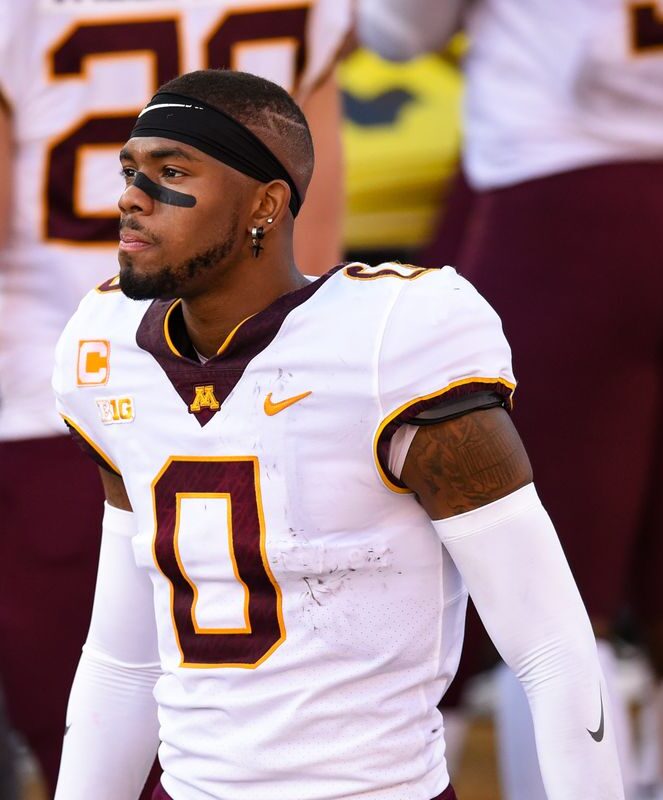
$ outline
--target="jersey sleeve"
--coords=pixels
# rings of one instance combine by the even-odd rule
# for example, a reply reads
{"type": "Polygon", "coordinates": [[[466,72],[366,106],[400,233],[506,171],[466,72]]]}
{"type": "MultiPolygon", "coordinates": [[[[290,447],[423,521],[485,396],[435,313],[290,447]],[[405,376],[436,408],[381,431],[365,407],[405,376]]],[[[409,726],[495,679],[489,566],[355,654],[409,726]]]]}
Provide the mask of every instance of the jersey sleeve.
{"type": "Polygon", "coordinates": [[[20,100],[26,75],[27,58],[33,38],[30,22],[30,8],[33,4],[33,0],[18,3],[11,0],[0,0],[0,19],[2,23],[0,27],[0,96],[7,102],[10,107],[16,107],[20,100]]]}
{"type": "Polygon", "coordinates": [[[312,8],[306,33],[308,55],[296,96],[300,103],[327,77],[334,66],[345,43],[353,28],[354,20],[353,0],[317,0],[312,8]]]}
{"type": "MultiPolygon", "coordinates": [[[[396,491],[406,491],[404,484],[389,471],[388,464],[391,439],[398,427],[430,409],[443,407],[445,403],[455,404],[475,393],[484,395],[488,391],[502,397],[504,406],[510,410],[515,383],[511,363],[511,352],[497,314],[471,284],[450,267],[413,272],[414,277],[404,281],[386,321],[378,361],[378,394],[382,417],[375,439],[376,460],[381,477],[388,487],[396,491]]],[[[470,411],[473,403],[467,402],[470,411]]]]}
{"type": "Polygon", "coordinates": [[[110,472],[119,475],[120,471],[109,454],[93,415],[95,400],[89,392],[94,392],[94,384],[86,384],[86,368],[91,363],[94,368],[103,369],[103,340],[90,340],[81,334],[81,322],[90,312],[95,299],[96,290],[83,299],[78,309],[65,328],[56,346],[52,379],[56,408],[73,438],[83,451],[100,466],[110,472]]]}

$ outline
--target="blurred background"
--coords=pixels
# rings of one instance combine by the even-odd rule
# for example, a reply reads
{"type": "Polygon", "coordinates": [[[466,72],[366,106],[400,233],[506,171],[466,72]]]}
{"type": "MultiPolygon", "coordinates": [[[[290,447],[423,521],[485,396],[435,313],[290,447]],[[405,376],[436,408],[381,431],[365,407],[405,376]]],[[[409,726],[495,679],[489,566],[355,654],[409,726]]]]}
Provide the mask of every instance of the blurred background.
{"type": "MultiPolygon", "coordinates": [[[[0,555],[7,577],[0,595],[0,677],[7,705],[1,715],[0,800],[48,800],[53,794],[68,692],[89,617],[99,541],[88,533],[98,525],[101,496],[79,462],[62,467],[63,436],[48,393],[53,342],[84,292],[115,272],[117,152],[137,112],[160,83],[180,72],[209,65],[256,71],[280,82],[303,104],[316,142],[318,178],[300,225],[297,258],[304,273],[320,276],[338,260],[399,261],[435,267],[451,264],[473,281],[500,313],[513,348],[519,387],[515,420],[534,463],[538,486],[553,517],[592,619],[621,732],[620,751],[629,800],[663,800],[663,613],[659,578],[663,567],[663,110],[663,6],[659,0],[533,0],[526,5],[513,0],[267,0],[263,2],[146,0],[0,0],[0,156],[5,178],[0,194],[0,555]],[[35,524],[34,487],[51,481],[54,465],[61,473],[45,518],[35,524]],[[86,504],[80,533],[71,533],[73,487],[86,504]],[[33,666],[45,650],[54,670],[33,666]],[[190,55],[205,42],[207,61],[190,55]],[[179,35],[188,55],[175,58],[179,35]]],[[[474,615],[470,615],[460,675],[443,702],[450,770],[459,800],[544,800],[527,712],[474,615]]]]}

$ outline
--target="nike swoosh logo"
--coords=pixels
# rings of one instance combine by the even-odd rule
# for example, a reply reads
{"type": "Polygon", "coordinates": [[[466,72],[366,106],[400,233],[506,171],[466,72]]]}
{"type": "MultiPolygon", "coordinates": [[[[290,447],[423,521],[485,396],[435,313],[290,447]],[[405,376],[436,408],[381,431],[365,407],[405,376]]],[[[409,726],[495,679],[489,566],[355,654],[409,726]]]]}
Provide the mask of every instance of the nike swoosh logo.
{"type": "Polygon", "coordinates": [[[292,405],[307,397],[313,392],[308,391],[307,392],[297,395],[278,402],[272,402],[272,393],[270,393],[266,396],[264,404],[264,410],[267,415],[272,416],[278,413],[292,405]]]}
{"type": "Polygon", "coordinates": [[[600,722],[598,727],[596,731],[594,731],[587,729],[588,732],[594,741],[598,743],[601,742],[604,736],[604,710],[602,696],[602,689],[600,695],[601,701],[601,711],[600,722]]]}

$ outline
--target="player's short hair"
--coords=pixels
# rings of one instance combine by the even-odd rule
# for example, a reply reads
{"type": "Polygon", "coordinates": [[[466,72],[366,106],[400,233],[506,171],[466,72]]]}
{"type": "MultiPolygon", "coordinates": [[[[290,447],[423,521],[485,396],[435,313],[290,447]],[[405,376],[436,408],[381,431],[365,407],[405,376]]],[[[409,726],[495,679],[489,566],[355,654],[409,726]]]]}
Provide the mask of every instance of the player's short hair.
{"type": "Polygon", "coordinates": [[[159,91],[185,95],[203,102],[222,111],[248,127],[270,147],[276,138],[283,142],[283,152],[289,153],[287,167],[298,185],[305,189],[310,179],[314,161],[313,143],[307,120],[299,106],[281,86],[267,79],[246,72],[216,69],[207,69],[186,73],[171,80],[160,87],[159,91]]]}

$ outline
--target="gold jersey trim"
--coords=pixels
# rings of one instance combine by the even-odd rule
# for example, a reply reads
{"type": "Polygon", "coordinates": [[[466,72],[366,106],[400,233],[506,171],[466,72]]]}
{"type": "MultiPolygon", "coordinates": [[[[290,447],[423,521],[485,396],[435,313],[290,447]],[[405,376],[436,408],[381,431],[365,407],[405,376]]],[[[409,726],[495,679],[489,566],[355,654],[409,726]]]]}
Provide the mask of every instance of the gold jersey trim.
{"type": "Polygon", "coordinates": [[[382,481],[389,490],[402,494],[413,493],[409,488],[396,484],[389,476],[388,472],[382,465],[379,457],[378,448],[383,434],[388,425],[417,403],[424,402],[442,397],[450,391],[464,385],[473,384],[501,384],[509,390],[509,401],[517,385],[499,377],[470,377],[452,382],[442,389],[415,398],[402,405],[386,417],[380,424],[375,435],[373,445],[373,455],[378,473],[382,481]]]}
{"type": "Polygon", "coordinates": [[[99,445],[97,445],[87,433],[76,423],[72,419],[61,413],[60,415],[68,426],[75,430],[85,441],[102,459],[108,466],[111,470],[119,476],[121,473],[118,467],[99,445]]]}

